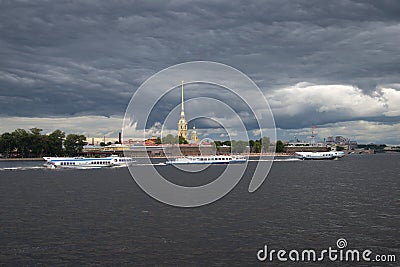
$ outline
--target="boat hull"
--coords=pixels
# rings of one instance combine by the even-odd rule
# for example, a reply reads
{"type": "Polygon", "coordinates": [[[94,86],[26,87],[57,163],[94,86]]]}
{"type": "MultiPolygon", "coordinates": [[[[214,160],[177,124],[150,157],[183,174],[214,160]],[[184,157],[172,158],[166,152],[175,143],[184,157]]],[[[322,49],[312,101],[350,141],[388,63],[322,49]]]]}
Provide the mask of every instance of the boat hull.
{"type": "Polygon", "coordinates": [[[194,157],[188,157],[178,158],[166,162],[167,165],[180,165],[193,164],[197,165],[210,164],[220,164],[224,165],[229,164],[237,164],[244,163],[248,160],[247,159],[243,157],[221,156],[198,156],[194,157]]]}
{"type": "Polygon", "coordinates": [[[245,161],[239,161],[221,162],[183,162],[167,161],[166,164],[169,165],[176,165],[191,164],[195,164],[199,165],[204,164],[223,165],[230,164],[238,164],[247,162],[245,161]]]}
{"type": "Polygon", "coordinates": [[[340,158],[344,156],[344,152],[339,151],[332,151],[330,152],[296,152],[296,157],[303,160],[335,160],[340,158]]]}
{"type": "Polygon", "coordinates": [[[74,157],[76,158],[68,157],[43,157],[46,161],[46,166],[53,168],[98,168],[107,167],[120,166],[128,164],[135,161],[132,158],[113,156],[105,158],[96,158],[74,157]]]}

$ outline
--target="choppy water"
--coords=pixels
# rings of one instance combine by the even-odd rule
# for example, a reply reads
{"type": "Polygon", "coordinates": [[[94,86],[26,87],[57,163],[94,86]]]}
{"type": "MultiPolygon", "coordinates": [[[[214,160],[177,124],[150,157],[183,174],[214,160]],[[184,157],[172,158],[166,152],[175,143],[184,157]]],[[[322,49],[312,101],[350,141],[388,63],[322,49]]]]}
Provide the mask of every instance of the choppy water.
{"type": "MultiPolygon", "coordinates": [[[[335,247],[337,238],[346,238],[349,248],[370,249],[377,254],[397,254],[397,264],[358,264],[358,266],[398,266],[400,259],[400,211],[400,154],[386,155],[359,155],[349,156],[337,161],[287,161],[275,162],[266,181],[254,194],[246,192],[252,176],[247,173],[229,195],[214,203],[203,207],[190,209],[171,207],[156,201],[148,196],[135,184],[126,168],[58,171],[32,167],[41,166],[14,166],[12,170],[0,164],[0,264],[12,266],[25,265],[69,265],[127,265],[131,266],[152,265],[195,265],[199,266],[218,265],[250,265],[287,266],[289,263],[259,263],[255,254],[266,244],[272,249],[325,249],[335,247]]],[[[171,166],[156,166],[160,171],[168,173],[176,183],[188,183],[189,176],[183,175],[171,166]]],[[[219,173],[225,166],[212,166],[204,175],[196,175],[196,183],[208,182],[212,173],[219,173]]],[[[341,266],[346,264],[327,262],[332,265],[341,266]]],[[[306,263],[297,263],[296,266],[302,266],[306,263]]]]}

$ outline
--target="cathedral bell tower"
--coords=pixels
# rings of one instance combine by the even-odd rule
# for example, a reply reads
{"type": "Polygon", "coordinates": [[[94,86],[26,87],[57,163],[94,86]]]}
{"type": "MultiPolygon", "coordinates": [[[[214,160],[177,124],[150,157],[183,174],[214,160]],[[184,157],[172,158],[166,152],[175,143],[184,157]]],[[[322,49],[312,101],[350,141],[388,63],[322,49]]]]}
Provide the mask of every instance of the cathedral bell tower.
{"type": "Polygon", "coordinates": [[[191,142],[197,144],[199,143],[199,140],[195,126],[193,126],[193,129],[191,133],[191,142]]]}
{"type": "Polygon", "coordinates": [[[187,122],[185,118],[184,107],[184,81],[182,81],[181,92],[181,102],[182,100],[181,107],[181,111],[180,118],[178,122],[178,136],[180,136],[184,138],[186,140],[188,140],[188,127],[187,122]]]}

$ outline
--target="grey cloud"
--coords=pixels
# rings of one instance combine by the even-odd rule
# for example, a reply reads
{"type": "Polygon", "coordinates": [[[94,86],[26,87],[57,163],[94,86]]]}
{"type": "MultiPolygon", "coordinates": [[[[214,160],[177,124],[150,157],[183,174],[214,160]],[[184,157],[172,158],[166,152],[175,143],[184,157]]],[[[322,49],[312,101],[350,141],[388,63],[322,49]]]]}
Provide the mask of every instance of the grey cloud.
{"type": "MultiPolygon", "coordinates": [[[[229,64],[239,69],[254,79],[266,95],[272,90],[301,82],[309,82],[317,84],[348,84],[357,86],[367,93],[374,91],[378,85],[397,83],[400,70],[400,21],[400,4],[396,1],[324,1],[298,1],[132,1],[2,1],[0,19],[0,116],[28,116],[100,115],[109,116],[123,114],[133,92],[148,77],[161,69],[180,62],[195,60],[210,60],[229,64]]],[[[286,116],[278,116],[276,121],[279,127],[301,128],[307,126],[314,111],[309,111],[294,119],[286,116]]],[[[347,120],[339,114],[322,116],[321,123],[347,120]]],[[[156,121],[168,112],[169,105],[164,105],[152,122],[156,121]]],[[[214,94],[218,100],[225,95],[214,94]]],[[[237,106],[239,112],[243,107],[237,106]]]]}

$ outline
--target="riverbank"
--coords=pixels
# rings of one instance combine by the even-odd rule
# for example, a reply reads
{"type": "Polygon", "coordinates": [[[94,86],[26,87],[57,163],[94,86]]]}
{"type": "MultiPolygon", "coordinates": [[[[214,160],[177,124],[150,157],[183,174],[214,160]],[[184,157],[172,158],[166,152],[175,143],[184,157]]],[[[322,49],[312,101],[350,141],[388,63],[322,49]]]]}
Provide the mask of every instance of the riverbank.
{"type": "MultiPolygon", "coordinates": [[[[44,159],[42,158],[0,158],[0,161],[44,161],[44,159]]],[[[277,153],[276,152],[275,157],[284,157],[291,156],[291,155],[284,153],[277,153]]],[[[253,154],[243,154],[244,156],[255,157],[262,156],[259,154],[255,154],[251,153],[253,154]]],[[[152,158],[165,158],[166,160],[166,157],[149,157],[152,158]]],[[[263,156],[271,156],[270,154],[266,155],[265,153],[263,156]]],[[[136,158],[140,158],[142,157],[138,157],[136,158]]]]}

